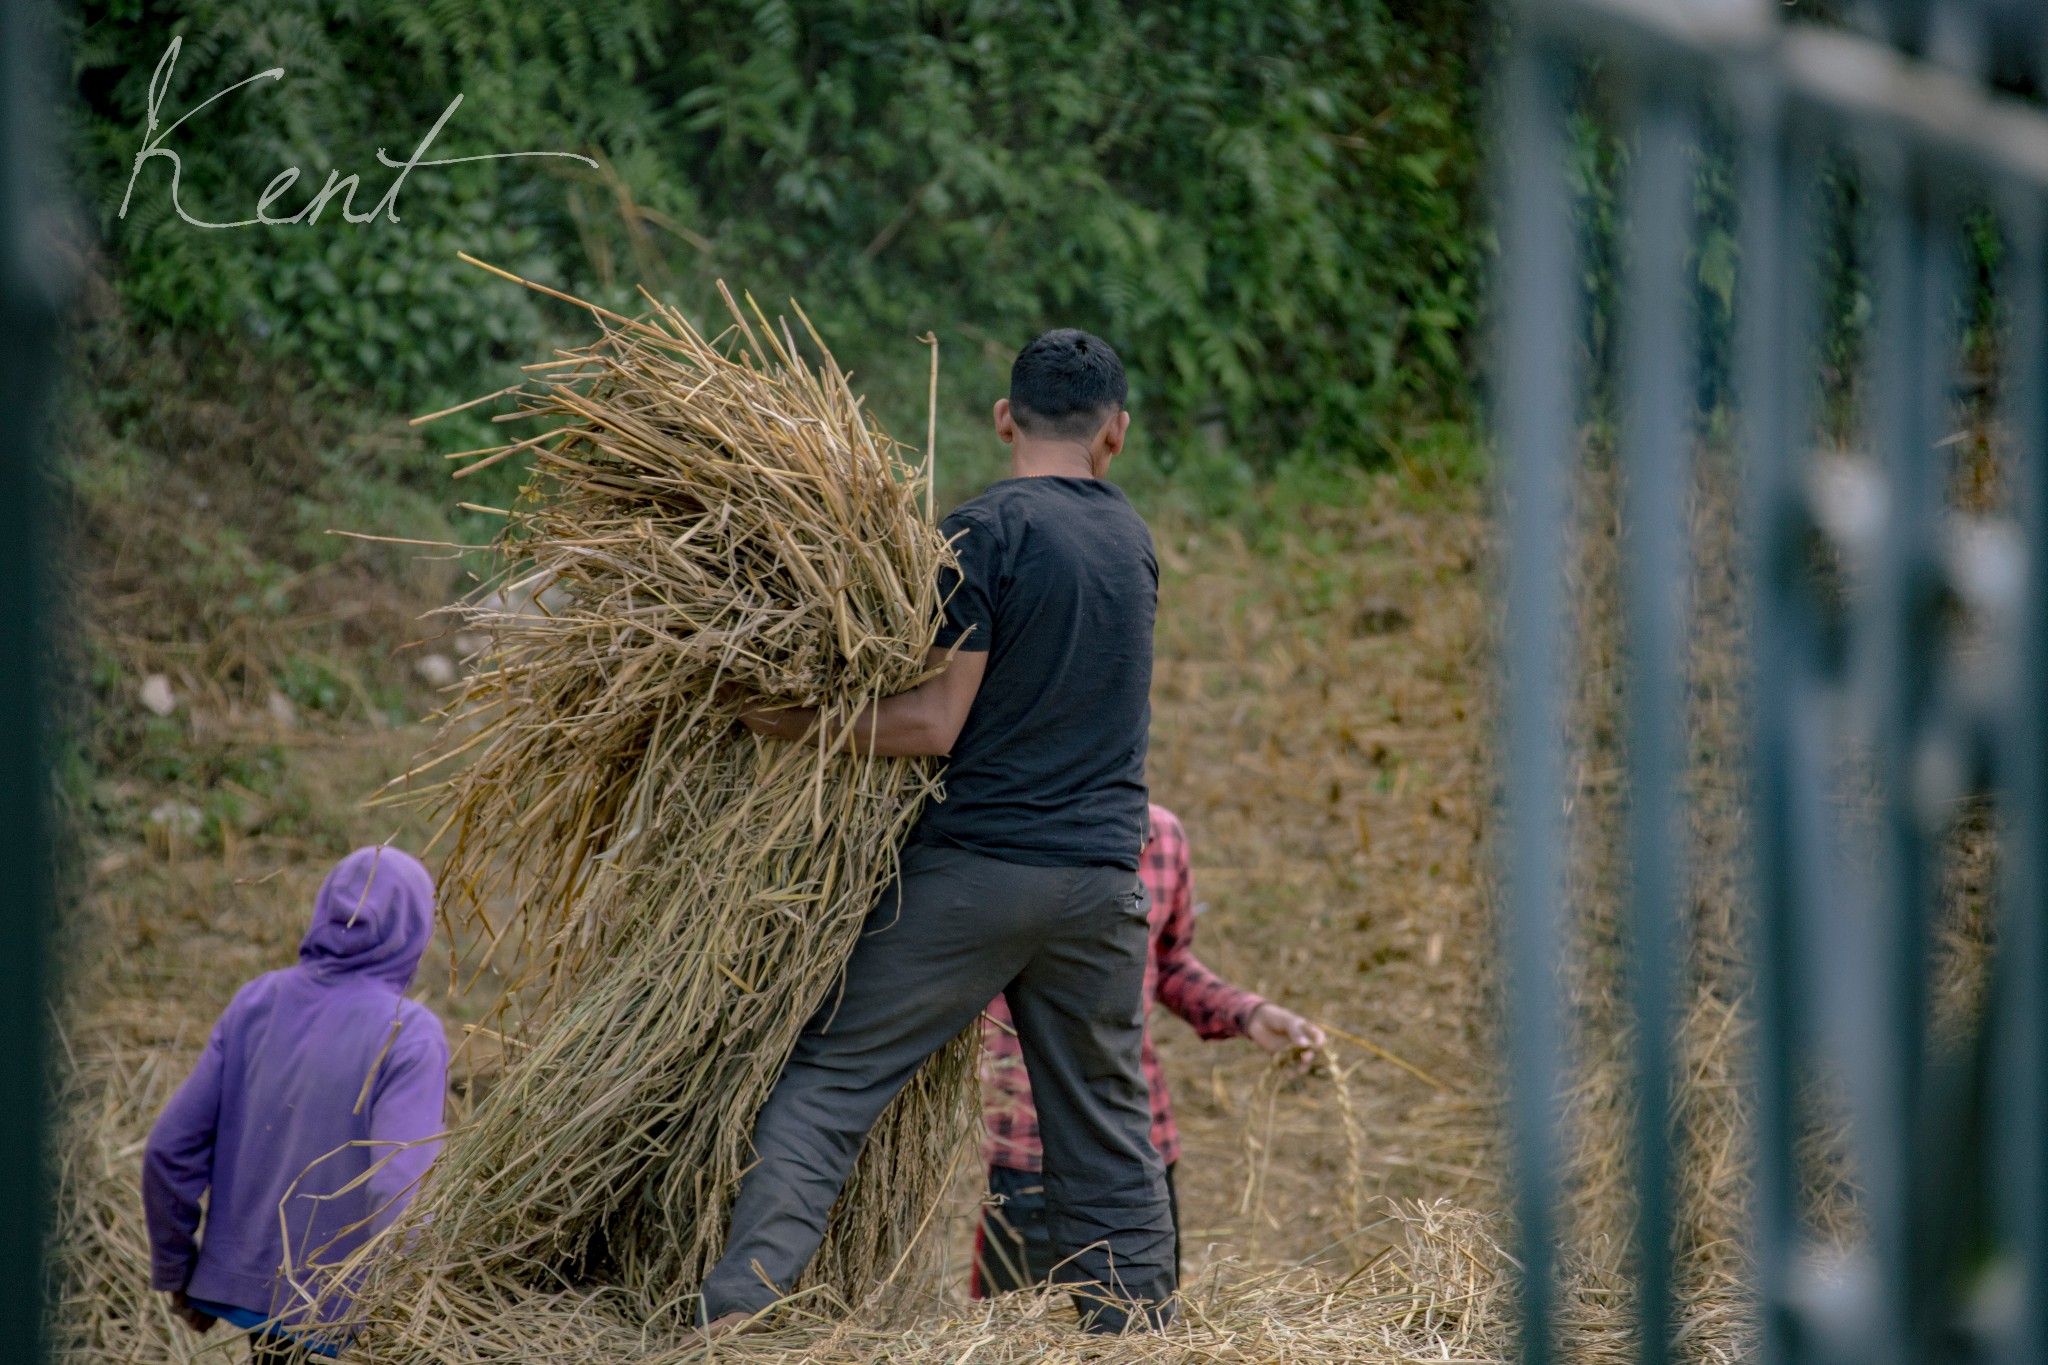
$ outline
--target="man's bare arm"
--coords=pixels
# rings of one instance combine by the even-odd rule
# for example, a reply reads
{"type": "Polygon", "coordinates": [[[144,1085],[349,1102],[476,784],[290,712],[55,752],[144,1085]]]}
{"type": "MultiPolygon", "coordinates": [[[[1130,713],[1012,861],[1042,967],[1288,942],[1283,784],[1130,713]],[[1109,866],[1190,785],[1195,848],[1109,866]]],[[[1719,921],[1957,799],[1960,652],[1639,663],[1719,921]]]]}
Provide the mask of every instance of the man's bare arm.
{"type": "MultiPolygon", "coordinates": [[[[927,655],[926,668],[943,670],[917,686],[865,708],[831,739],[859,753],[883,756],[949,756],[982,683],[988,656],[986,652],[954,652],[934,646],[927,655]]],[[[811,739],[818,719],[815,707],[744,712],[742,722],[755,734],[789,740],[811,739]]]]}

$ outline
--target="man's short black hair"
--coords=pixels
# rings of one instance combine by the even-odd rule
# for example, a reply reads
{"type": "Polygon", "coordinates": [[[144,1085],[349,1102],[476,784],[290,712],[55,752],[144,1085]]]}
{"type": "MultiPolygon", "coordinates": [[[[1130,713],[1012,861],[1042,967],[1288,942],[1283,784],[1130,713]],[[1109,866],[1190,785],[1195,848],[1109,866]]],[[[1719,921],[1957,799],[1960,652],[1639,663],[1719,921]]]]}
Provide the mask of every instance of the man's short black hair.
{"type": "Polygon", "coordinates": [[[1009,398],[1013,420],[1029,435],[1087,441],[1124,405],[1129,390],[1124,368],[1113,349],[1100,338],[1075,328],[1059,328],[1040,335],[1020,352],[1013,365],[1009,398]]]}

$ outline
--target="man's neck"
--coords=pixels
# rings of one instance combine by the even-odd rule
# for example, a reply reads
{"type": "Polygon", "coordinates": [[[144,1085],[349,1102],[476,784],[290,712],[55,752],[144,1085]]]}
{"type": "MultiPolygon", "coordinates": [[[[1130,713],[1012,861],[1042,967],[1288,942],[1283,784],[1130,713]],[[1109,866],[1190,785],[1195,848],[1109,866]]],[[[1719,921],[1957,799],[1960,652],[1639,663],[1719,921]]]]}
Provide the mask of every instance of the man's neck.
{"type": "Polygon", "coordinates": [[[1012,445],[1011,478],[1047,477],[1096,478],[1090,443],[1076,441],[1040,440],[1028,441],[1020,438],[1012,445]]]}

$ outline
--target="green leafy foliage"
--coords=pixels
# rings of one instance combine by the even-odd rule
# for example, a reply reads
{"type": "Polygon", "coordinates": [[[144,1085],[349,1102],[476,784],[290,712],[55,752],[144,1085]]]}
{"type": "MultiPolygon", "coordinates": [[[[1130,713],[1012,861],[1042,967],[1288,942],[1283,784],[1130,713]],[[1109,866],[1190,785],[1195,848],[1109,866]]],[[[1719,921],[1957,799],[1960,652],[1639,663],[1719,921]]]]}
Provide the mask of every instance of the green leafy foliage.
{"type": "Polygon", "coordinates": [[[131,306],[180,327],[238,331],[300,357],[324,383],[416,409],[503,383],[504,368],[585,319],[459,264],[458,249],[597,301],[628,306],[642,281],[703,313],[718,276],[744,283],[768,304],[796,292],[902,433],[919,429],[923,403],[921,333],[944,338],[956,387],[977,394],[1030,334],[1063,323],[1100,331],[1126,355],[1158,469],[1222,461],[1267,470],[1289,457],[1374,462],[1417,422],[1463,415],[1476,290],[1474,0],[1288,0],[1137,5],[1068,0],[712,0],[689,6],[630,0],[554,5],[495,0],[86,0],[78,12],[74,62],[86,183],[131,306]],[[174,36],[184,40],[159,120],[166,125],[215,92],[276,66],[286,74],[236,90],[169,134],[186,212],[220,222],[250,217],[272,177],[300,168],[269,212],[298,213],[330,179],[359,175],[356,213],[379,201],[396,176],[375,154],[402,160],[460,93],[430,157],[576,150],[601,164],[512,158],[419,169],[405,182],[394,222],[347,223],[339,195],[311,223],[214,231],[192,227],[172,212],[168,159],[143,163],[124,219],[118,215],[145,132],[151,75],[174,36]]]}
{"type": "Polygon", "coordinates": [[[402,404],[474,383],[482,366],[525,353],[545,327],[533,298],[479,290],[475,273],[454,258],[463,249],[550,283],[561,277],[547,237],[562,191],[549,172],[572,161],[489,161],[416,170],[384,214],[358,224],[399,177],[376,154],[401,159],[419,143],[457,93],[465,97],[427,154],[443,158],[580,145],[606,137],[621,111],[561,89],[557,63],[517,63],[516,43],[550,41],[565,54],[595,48],[617,65],[633,35],[576,32],[573,11],[543,30],[508,6],[422,7],[291,0],[186,0],[84,6],[74,58],[84,117],[80,141],[93,208],[120,262],[122,292],[146,314],[169,323],[214,330],[239,329],[310,361],[323,381],[402,404]],[[269,207],[273,218],[308,213],[298,225],[207,230],[184,221],[172,200],[193,218],[228,223],[254,217],[267,185],[296,168],[301,174],[269,207]],[[161,69],[157,145],[177,156],[135,160],[147,137],[151,80],[161,69]],[[279,67],[282,77],[256,80],[200,109],[208,97],[279,67]],[[315,211],[314,199],[330,179],[345,190],[315,211]],[[525,110],[532,139],[505,145],[525,110]],[[181,43],[173,65],[163,64],[174,38],[181,43]]]}

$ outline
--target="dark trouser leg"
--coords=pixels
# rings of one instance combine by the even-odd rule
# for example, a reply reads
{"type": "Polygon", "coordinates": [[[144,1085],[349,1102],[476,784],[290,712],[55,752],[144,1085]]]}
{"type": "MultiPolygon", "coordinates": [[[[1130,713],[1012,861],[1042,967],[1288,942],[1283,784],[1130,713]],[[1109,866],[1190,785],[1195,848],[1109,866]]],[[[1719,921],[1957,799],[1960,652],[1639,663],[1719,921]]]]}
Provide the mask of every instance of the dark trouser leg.
{"type": "Polygon", "coordinates": [[[843,990],[826,1000],[806,1027],[756,1122],[753,1140],[758,1159],[741,1183],[725,1253],[704,1281],[702,1311],[708,1321],[735,1311],[756,1312],[790,1291],[822,1240],[829,1213],[875,1120],[928,1056],[966,1027],[1026,961],[1036,941],[1033,907],[1054,901],[1074,870],[1022,867],[949,850],[913,847],[904,852],[901,881],[883,895],[848,963],[843,990]]]}
{"type": "MultiPolygon", "coordinates": [[[[1042,1174],[994,1165],[988,1170],[987,1197],[976,1246],[977,1297],[1037,1288],[1049,1282],[1056,1260],[1049,1229],[1042,1174]]],[[[1174,1264],[1176,1284],[1182,1276],[1181,1233],[1174,1164],[1166,1164],[1164,1172],[1174,1239],[1174,1264]]]]}
{"type": "Polygon", "coordinates": [[[1169,1163],[1164,1166],[1164,1174],[1173,1233],[1174,1269],[1176,1286],[1184,1276],[1182,1254],[1181,1219],[1177,1193],[1176,1176],[1177,1163],[1169,1163]]]}
{"type": "Polygon", "coordinates": [[[990,1295],[1038,1287],[1047,1282],[1056,1259],[1047,1222],[1043,1178],[1039,1173],[994,1166],[988,1172],[989,1207],[984,1210],[977,1266],[984,1292],[990,1295]]]}
{"type": "Polygon", "coordinates": [[[1150,943],[1146,909],[1135,874],[1111,868],[1080,869],[1071,892],[1024,969],[1005,991],[1017,1028],[1040,1123],[1049,1224],[1054,1248],[1061,1257],[1054,1280],[1096,1286],[1075,1296],[1090,1330],[1120,1332],[1136,1307],[1152,1322],[1164,1321],[1166,1301],[1175,1290],[1174,1238],[1162,1164],[1150,1140],[1151,1111],[1140,1059],[1143,978],[1150,943]]]}

